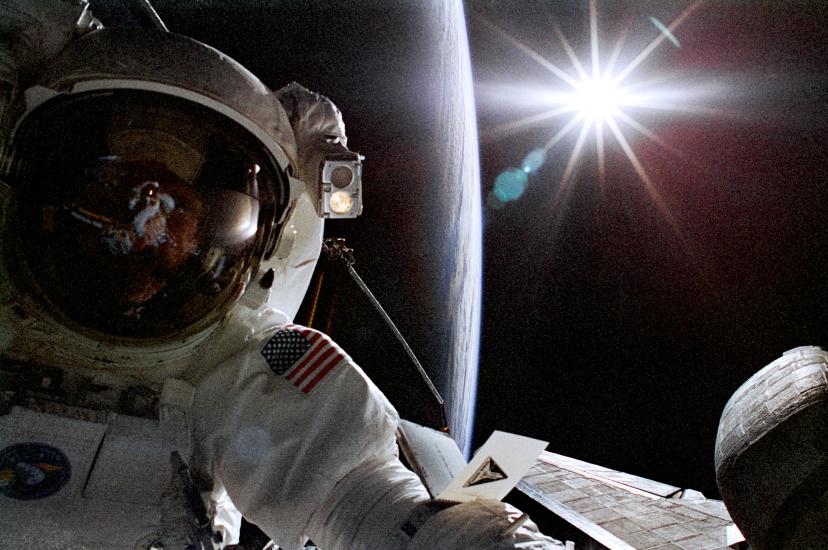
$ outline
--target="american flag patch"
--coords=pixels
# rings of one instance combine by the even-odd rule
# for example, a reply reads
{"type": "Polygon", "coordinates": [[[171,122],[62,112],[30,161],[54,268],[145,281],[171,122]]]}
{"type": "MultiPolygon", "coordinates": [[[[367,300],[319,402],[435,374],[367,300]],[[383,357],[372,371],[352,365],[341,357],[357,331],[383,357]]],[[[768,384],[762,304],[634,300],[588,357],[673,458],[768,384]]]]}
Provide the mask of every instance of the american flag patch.
{"type": "Polygon", "coordinates": [[[261,350],[262,355],[272,371],[290,382],[304,393],[308,393],[324,379],[332,370],[343,362],[348,356],[325,335],[309,328],[292,325],[287,325],[272,336],[261,350]]]}

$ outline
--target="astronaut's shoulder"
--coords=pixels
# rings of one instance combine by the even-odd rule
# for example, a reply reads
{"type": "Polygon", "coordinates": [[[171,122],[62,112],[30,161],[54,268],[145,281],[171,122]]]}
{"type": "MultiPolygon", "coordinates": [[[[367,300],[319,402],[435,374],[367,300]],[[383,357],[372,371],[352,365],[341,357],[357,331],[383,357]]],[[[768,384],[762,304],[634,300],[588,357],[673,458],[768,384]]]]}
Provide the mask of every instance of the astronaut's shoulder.
{"type": "Polygon", "coordinates": [[[317,330],[304,326],[288,323],[273,328],[263,337],[259,353],[267,367],[272,373],[305,394],[310,394],[329,380],[337,378],[350,371],[357,370],[350,356],[327,335],[317,330]]]}

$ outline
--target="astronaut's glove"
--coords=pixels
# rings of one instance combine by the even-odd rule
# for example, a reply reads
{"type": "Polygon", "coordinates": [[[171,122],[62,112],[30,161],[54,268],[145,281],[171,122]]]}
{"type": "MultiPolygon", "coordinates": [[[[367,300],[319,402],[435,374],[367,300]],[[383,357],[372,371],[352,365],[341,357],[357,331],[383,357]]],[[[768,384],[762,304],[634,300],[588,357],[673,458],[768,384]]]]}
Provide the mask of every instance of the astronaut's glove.
{"type": "Polygon", "coordinates": [[[448,550],[472,549],[481,550],[530,549],[554,549],[565,548],[564,544],[539,532],[537,526],[514,507],[496,500],[480,499],[451,506],[436,514],[418,529],[408,545],[407,550],[430,550],[436,548],[448,550]]]}

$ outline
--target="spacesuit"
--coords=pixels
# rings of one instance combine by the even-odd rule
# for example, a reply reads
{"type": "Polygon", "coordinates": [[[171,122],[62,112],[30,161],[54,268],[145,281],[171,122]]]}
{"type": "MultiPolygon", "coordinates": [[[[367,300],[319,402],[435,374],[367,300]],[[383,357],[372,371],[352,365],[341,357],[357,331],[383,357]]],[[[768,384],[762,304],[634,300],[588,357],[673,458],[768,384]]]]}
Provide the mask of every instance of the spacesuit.
{"type": "Polygon", "coordinates": [[[0,548],[78,549],[223,548],[237,543],[242,514],[286,549],[300,548],[309,538],[322,548],[553,548],[561,545],[539,533],[532,522],[513,523],[520,512],[493,500],[458,504],[432,501],[419,479],[399,462],[396,449],[397,412],[348,355],[324,334],[291,323],[306,290],[320,250],[324,217],[352,217],[360,212],[361,156],[349,151],[340,113],[330,101],[293,83],[273,93],[252,74],[216,50],[180,35],[140,29],[103,29],[82,1],[0,1],[0,88],[4,129],[0,216],[0,548]]]}

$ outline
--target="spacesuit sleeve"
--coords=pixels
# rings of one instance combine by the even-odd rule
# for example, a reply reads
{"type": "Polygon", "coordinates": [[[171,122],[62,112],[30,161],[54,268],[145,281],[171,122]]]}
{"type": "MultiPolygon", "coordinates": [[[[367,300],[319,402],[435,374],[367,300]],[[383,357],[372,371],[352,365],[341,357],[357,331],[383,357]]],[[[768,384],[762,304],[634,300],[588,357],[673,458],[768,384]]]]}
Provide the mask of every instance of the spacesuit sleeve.
{"type": "Polygon", "coordinates": [[[57,54],[77,35],[101,26],[88,11],[88,1],[69,2],[64,0],[1,0],[0,5],[0,84],[12,89],[33,84],[29,80],[40,71],[41,65],[57,54]]]}
{"type": "MultiPolygon", "coordinates": [[[[307,328],[287,325],[255,340],[247,351],[224,362],[197,385],[193,414],[193,460],[196,468],[224,487],[236,507],[285,549],[299,548],[305,534],[316,536],[308,530],[311,517],[325,509],[325,504],[336,498],[338,483],[355,472],[384,472],[381,483],[383,493],[398,491],[400,499],[413,505],[428,498],[417,478],[401,466],[396,457],[395,433],[398,421],[397,413],[382,394],[344,352],[325,335],[307,328]]],[[[316,529],[326,529],[323,519],[316,529]]]]}
{"type": "Polygon", "coordinates": [[[296,140],[298,159],[297,176],[305,182],[316,182],[321,159],[327,154],[334,154],[348,151],[346,131],[341,112],[333,102],[325,96],[311,91],[297,83],[293,82],[274,92],[287,114],[296,140]]]}
{"type": "Polygon", "coordinates": [[[224,488],[237,509],[287,550],[299,549],[307,536],[325,550],[370,548],[455,549],[469,548],[468,541],[488,541],[482,548],[513,548],[522,540],[550,540],[533,536],[526,528],[503,532],[510,523],[508,510],[500,503],[487,501],[433,509],[428,494],[418,478],[398,461],[395,435],[398,423],[397,413],[382,394],[344,352],[325,335],[305,327],[286,325],[267,331],[263,337],[252,340],[250,349],[218,366],[197,385],[193,415],[193,463],[197,470],[224,488]],[[476,525],[469,534],[465,523],[476,525]]]}
{"type": "Polygon", "coordinates": [[[75,36],[99,27],[101,23],[91,15],[86,1],[69,2],[62,0],[0,0],[0,136],[5,136],[9,131],[12,119],[16,112],[14,105],[22,95],[23,90],[34,83],[44,63],[61,51],[75,36]]]}

